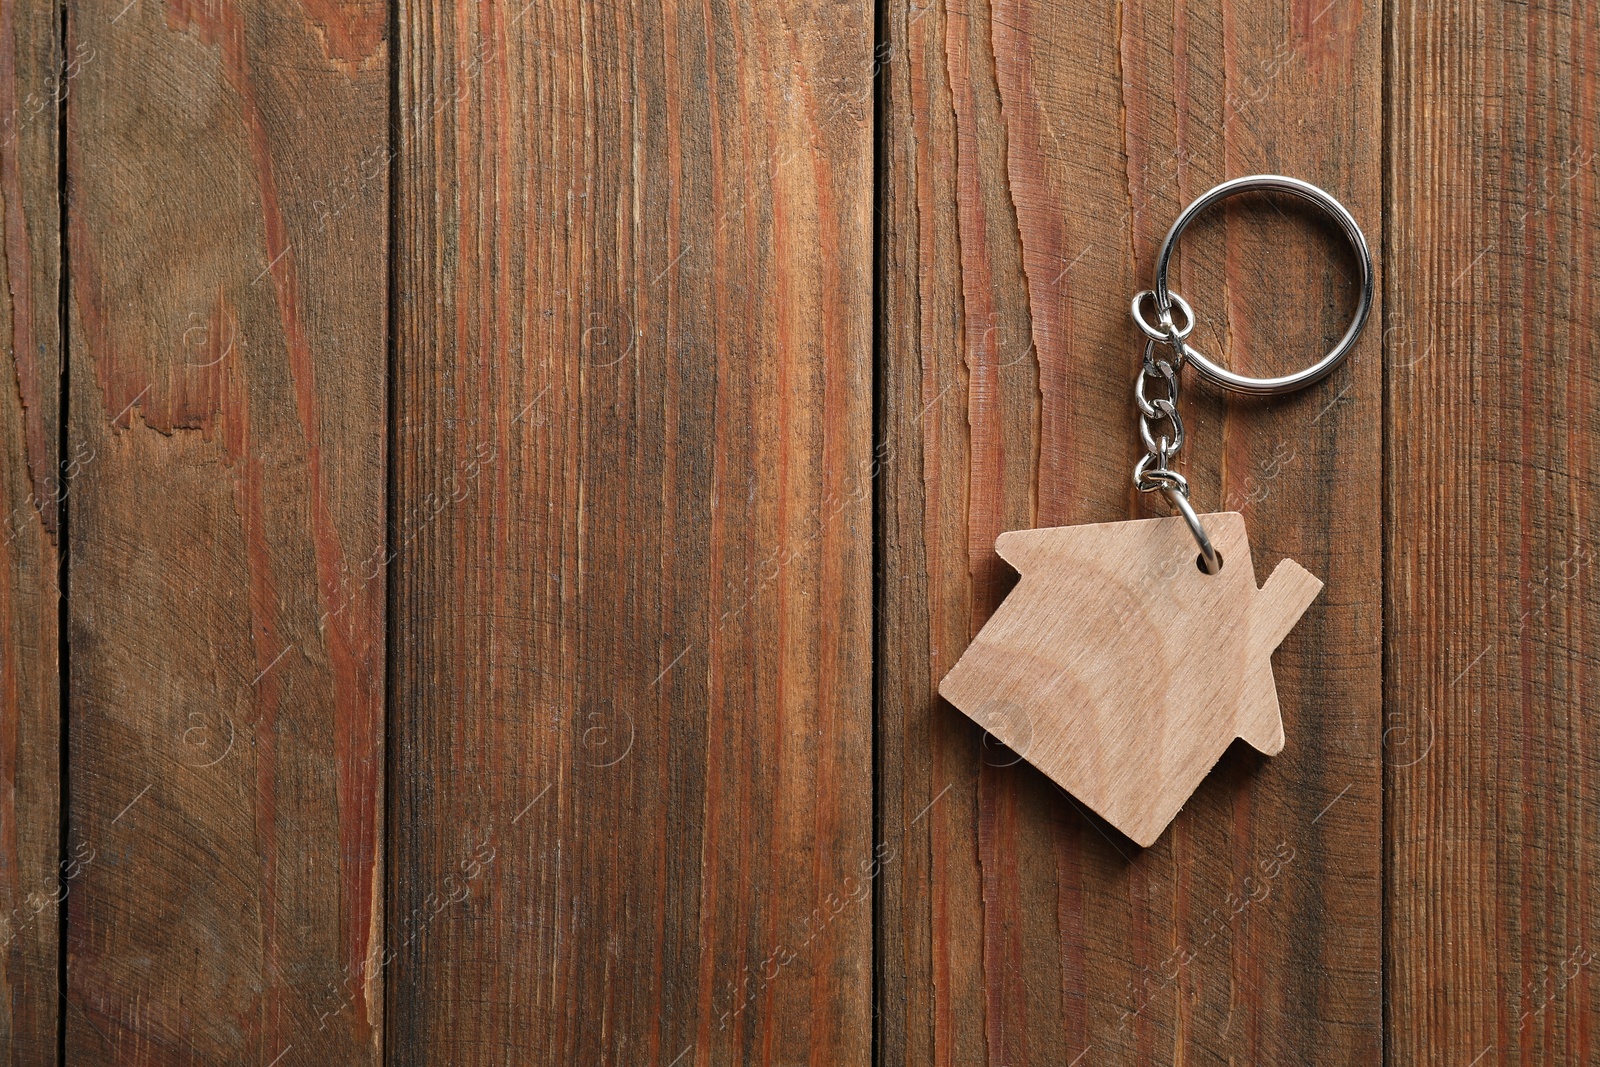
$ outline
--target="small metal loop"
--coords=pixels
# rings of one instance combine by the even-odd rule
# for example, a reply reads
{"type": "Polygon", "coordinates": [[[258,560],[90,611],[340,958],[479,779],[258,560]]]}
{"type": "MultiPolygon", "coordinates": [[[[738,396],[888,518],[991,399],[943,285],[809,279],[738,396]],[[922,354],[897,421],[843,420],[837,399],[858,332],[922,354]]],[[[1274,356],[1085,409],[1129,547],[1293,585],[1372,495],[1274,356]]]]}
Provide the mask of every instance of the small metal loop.
{"type": "Polygon", "coordinates": [[[1161,294],[1155,290],[1143,290],[1134,296],[1131,306],[1132,317],[1143,333],[1153,341],[1170,344],[1169,334],[1174,332],[1180,344],[1192,331],[1195,324],[1195,316],[1189,304],[1177,293],[1166,290],[1167,302],[1163,304],[1161,294]],[[1147,297],[1154,298],[1159,318],[1158,324],[1152,325],[1144,317],[1141,307],[1147,297]],[[1183,313],[1186,321],[1182,328],[1177,328],[1172,319],[1171,312],[1174,303],[1183,313]]]}
{"type": "Polygon", "coordinates": [[[1159,461],[1157,454],[1147,454],[1138,461],[1134,469],[1133,482],[1135,488],[1141,492],[1149,492],[1171,488],[1175,488],[1186,496],[1189,490],[1186,479],[1177,472],[1161,467],[1151,470],[1149,465],[1159,461]]]}
{"type": "Polygon", "coordinates": [[[1133,483],[1136,489],[1142,492],[1149,492],[1162,487],[1165,483],[1157,479],[1147,470],[1150,464],[1157,461],[1158,457],[1152,454],[1146,454],[1136,462],[1133,473],[1133,483]]]}
{"type": "Polygon", "coordinates": [[[1175,507],[1183,516],[1200,550],[1199,562],[1204,573],[1215,576],[1221,569],[1222,561],[1198,516],[1188,499],[1187,493],[1168,486],[1165,491],[1175,507]]]}
{"type": "MultiPolygon", "coordinates": [[[[1263,191],[1289,194],[1307,201],[1329,214],[1339,225],[1356,254],[1360,276],[1360,298],[1354,318],[1335,347],[1308,368],[1292,374],[1268,378],[1255,378],[1237,374],[1214,362],[1186,344],[1181,352],[1206,377],[1222,387],[1255,395],[1274,395],[1290,392],[1315,383],[1333,371],[1352,348],[1370,312],[1374,295],[1374,271],[1370,252],[1358,224],[1348,210],[1327,192],[1306,182],[1281,175],[1263,174],[1238,178],[1217,185],[1191,203],[1177,216],[1158,253],[1153,292],[1157,311],[1167,323],[1174,302],[1188,317],[1192,329],[1194,318],[1186,303],[1167,286],[1171,256],[1185,228],[1201,213],[1220,200],[1247,191],[1263,191]]],[[[1134,318],[1146,335],[1169,344],[1165,332],[1157,337],[1139,311],[1145,292],[1134,297],[1134,318]]]]}

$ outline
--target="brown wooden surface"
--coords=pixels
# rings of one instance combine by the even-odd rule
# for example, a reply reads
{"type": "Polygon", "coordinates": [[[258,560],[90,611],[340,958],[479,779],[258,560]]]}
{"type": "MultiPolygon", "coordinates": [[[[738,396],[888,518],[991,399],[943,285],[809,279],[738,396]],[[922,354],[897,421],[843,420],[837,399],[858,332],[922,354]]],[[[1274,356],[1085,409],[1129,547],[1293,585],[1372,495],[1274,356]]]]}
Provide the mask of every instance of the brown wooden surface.
{"type": "Polygon", "coordinates": [[[70,489],[69,479],[82,463],[64,464],[60,452],[60,397],[58,132],[60,103],[68,86],[54,7],[43,3],[0,5],[0,209],[3,213],[4,296],[0,298],[0,337],[7,338],[5,373],[13,388],[0,390],[0,434],[5,442],[0,477],[0,649],[0,983],[0,1063],[52,1062],[56,1053],[58,913],[63,885],[60,876],[60,717],[58,595],[60,518],[70,489]]]}
{"type": "Polygon", "coordinates": [[[1600,1059],[1596,969],[1600,922],[1594,881],[1600,869],[1600,750],[1595,717],[1597,395],[1595,316],[1600,304],[1600,142],[1600,18],[1590,5],[1413,4],[1395,3],[1388,40],[1391,109],[1387,177],[1390,223],[1387,299],[1387,687],[1387,976],[1392,1062],[1411,1064],[1591,1064],[1600,1059]]]}
{"type": "MultiPolygon", "coordinates": [[[[1379,847],[1380,371],[1375,334],[1326,385],[1285,403],[1224,403],[1209,389],[1187,395],[1188,473],[1198,501],[1245,511],[1259,571],[1291,555],[1328,584],[1274,660],[1289,746],[1270,762],[1233,750],[1155,847],[1140,851],[936,698],[935,686],[1010,584],[993,542],[1004,529],[1120,519],[1140,513],[1127,479],[1137,447],[1130,392],[1140,353],[1125,310],[1132,291],[1148,283],[1154,246],[1179,207],[1221,178],[1270,169],[1317,181],[1347,203],[1379,242],[1380,9],[1256,3],[1179,8],[1134,3],[1062,10],[1024,0],[889,5],[894,58],[887,78],[883,351],[885,433],[895,455],[884,480],[884,593],[880,608],[880,822],[906,860],[886,884],[878,933],[881,1063],[1373,1063],[1381,1054],[1379,847]]],[[[1337,242],[1271,211],[1225,216],[1193,234],[1174,281],[1203,318],[1194,343],[1261,372],[1322,348],[1353,303],[1337,242]]]]}
{"type": "Polygon", "coordinates": [[[70,509],[70,856],[84,856],[68,905],[65,1053],[69,1062],[355,1064],[378,1059],[382,1029],[382,971],[362,966],[382,929],[385,335],[388,91],[384,8],[372,5],[80,0],[69,8],[66,50],[86,53],[67,106],[70,445],[92,455],[74,480],[70,509]]]}
{"type": "MultiPolygon", "coordinates": [[[[0,5],[1,330],[13,383],[0,405],[0,1064],[1068,1064],[1588,1064],[1598,1060],[1594,659],[1596,234],[1600,234],[1600,10],[1591,5],[1260,0],[1046,4],[1031,0],[883,0],[873,5],[75,0],[0,5]],[[1292,400],[1232,401],[1187,375],[1183,463],[1200,509],[1243,512],[1258,576],[1293,557],[1327,585],[1272,658],[1287,746],[1269,760],[1236,743],[1154,845],[1141,850],[936,696],[937,683],[1016,581],[993,547],[1001,531],[1168,513],[1128,486],[1138,447],[1130,392],[1142,345],[1125,312],[1174,213],[1216,181],[1262,169],[1314,180],[1350,205],[1378,256],[1380,304],[1349,366],[1292,400]]],[[[1340,332],[1354,298],[1338,237],[1291,203],[1258,199],[1212,214],[1187,236],[1172,282],[1199,310],[1196,346],[1256,373],[1298,365],[1340,332]]]]}
{"type": "Polygon", "coordinates": [[[872,79],[869,9],[856,5],[583,6],[537,2],[506,7],[401,5],[396,311],[398,358],[395,603],[392,1061],[398,1063],[870,1063],[872,958],[871,425],[872,79]]]}

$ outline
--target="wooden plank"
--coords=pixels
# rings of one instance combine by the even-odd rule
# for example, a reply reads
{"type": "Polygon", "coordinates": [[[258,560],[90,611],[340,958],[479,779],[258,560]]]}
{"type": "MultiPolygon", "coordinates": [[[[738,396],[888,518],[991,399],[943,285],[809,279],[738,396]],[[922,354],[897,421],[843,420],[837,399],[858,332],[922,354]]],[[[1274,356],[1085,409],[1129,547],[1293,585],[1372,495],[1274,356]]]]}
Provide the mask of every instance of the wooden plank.
{"type": "Polygon", "coordinates": [[[383,5],[73,0],[66,48],[88,50],[68,108],[71,444],[96,457],[77,476],[70,527],[70,840],[87,858],[69,903],[66,1053],[71,1062],[353,1064],[377,1062],[382,1032],[382,972],[366,964],[382,924],[384,541],[388,56],[383,5]]]}
{"type": "Polygon", "coordinates": [[[868,1063],[871,1043],[871,467],[872,27],[869,7],[532,3],[435,6],[404,2],[399,9],[402,143],[397,205],[397,516],[391,1053],[395,1063],[868,1063]]]}
{"type": "MultiPolygon", "coordinates": [[[[1259,574],[1291,555],[1328,585],[1274,658],[1288,744],[1266,761],[1234,747],[1159,842],[1142,852],[936,698],[935,687],[1014,580],[993,551],[1004,530],[1123,519],[1146,513],[1128,483],[1137,448],[1131,389],[1142,345],[1126,314],[1130,294],[1149,283],[1155,246],[1180,207],[1222,178],[1271,169],[1322,184],[1352,208],[1376,248],[1380,235],[1380,8],[1293,2],[1050,6],[1026,0],[891,3],[884,112],[882,414],[890,457],[883,475],[879,802],[881,823],[897,862],[882,884],[878,1018],[881,1063],[1374,1063],[1380,1056],[1380,363],[1376,329],[1328,383],[1287,401],[1227,402],[1204,386],[1185,393],[1186,466],[1198,506],[1244,512],[1259,574]]],[[[1338,236],[1287,205],[1258,201],[1218,216],[1188,237],[1174,284],[1201,313],[1194,342],[1257,374],[1298,365],[1333,343],[1355,302],[1338,236]]]]}
{"type": "Polygon", "coordinates": [[[26,3],[0,6],[0,218],[3,222],[3,295],[0,299],[0,337],[6,338],[4,372],[12,387],[0,391],[0,505],[6,517],[0,527],[0,1061],[10,1064],[55,1063],[57,1044],[59,901],[70,890],[77,865],[60,866],[59,533],[70,481],[87,457],[60,455],[60,339],[59,320],[60,222],[58,129],[60,104],[88,56],[78,54],[63,62],[57,9],[52,4],[26,3]]]}
{"type": "Polygon", "coordinates": [[[1387,978],[1392,1060],[1400,1064],[1596,1063],[1596,950],[1600,929],[1593,886],[1600,867],[1600,780],[1593,724],[1593,651],[1599,620],[1594,572],[1597,371],[1592,336],[1600,285],[1600,162],[1595,119],[1600,88],[1600,16],[1592,5],[1395,4],[1390,33],[1388,346],[1387,701],[1393,759],[1387,760],[1387,978]]]}

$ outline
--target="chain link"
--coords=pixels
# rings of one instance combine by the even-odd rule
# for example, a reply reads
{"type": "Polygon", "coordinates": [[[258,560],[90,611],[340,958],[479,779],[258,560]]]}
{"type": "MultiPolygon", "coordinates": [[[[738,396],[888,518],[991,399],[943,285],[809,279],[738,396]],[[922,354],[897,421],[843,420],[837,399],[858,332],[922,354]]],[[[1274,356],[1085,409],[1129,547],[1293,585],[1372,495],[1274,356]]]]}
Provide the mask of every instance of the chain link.
{"type": "Polygon", "coordinates": [[[1188,304],[1175,293],[1171,294],[1173,305],[1183,312],[1186,320],[1181,329],[1173,320],[1171,307],[1160,311],[1159,323],[1152,324],[1143,316],[1142,305],[1153,293],[1145,290],[1133,299],[1132,314],[1140,329],[1148,336],[1142,367],[1135,384],[1134,395],[1139,417],[1139,431],[1146,453],[1136,464],[1133,474],[1134,485],[1142,492],[1176,491],[1188,498],[1188,483],[1172,466],[1184,442],[1184,427],[1177,407],[1180,393],[1179,374],[1187,349],[1185,339],[1193,328],[1194,318],[1188,304]],[[1157,344],[1166,346],[1171,352],[1170,358],[1156,358],[1157,344]]]}

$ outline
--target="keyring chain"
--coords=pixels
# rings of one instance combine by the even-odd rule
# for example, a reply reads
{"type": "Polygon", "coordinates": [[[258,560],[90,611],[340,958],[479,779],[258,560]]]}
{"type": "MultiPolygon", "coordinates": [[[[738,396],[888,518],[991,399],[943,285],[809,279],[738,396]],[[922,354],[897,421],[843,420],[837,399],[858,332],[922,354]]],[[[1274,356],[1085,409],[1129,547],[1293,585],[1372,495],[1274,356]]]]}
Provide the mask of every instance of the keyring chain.
{"type": "Polygon", "coordinates": [[[1181,376],[1191,371],[1224,388],[1263,395],[1288,392],[1323,378],[1348,354],[1373,302],[1371,256],[1351,215],[1326,192],[1294,179],[1260,174],[1218,185],[1180,213],[1156,257],[1153,285],[1133,298],[1130,312],[1144,337],[1143,361],[1132,389],[1142,450],[1132,482],[1142,492],[1164,491],[1178,514],[1002,532],[994,540],[996,554],[1018,572],[1019,580],[938,685],[939,695],[1140,846],[1150,847],[1182,808],[1203,776],[1240,739],[1269,757],[1284,749],[1285,736],[1271,656],[1323,587],[1321,580],[1290,558],[1280,559],[1263,584],[1257,584],[1245,516],[1235,511],[1196,513],[1178,461],[1187,436],[1180,412],[1181,376]],[[1248,378],[1212,361],[1195,346],[1196,316],[1188,303],[1167,286],[1171,253],[1186,224],[1210,203],[1248,189],[1296,195],[1334,216],[1357,253],[1361,295],[1353,323],[1335,347],[1306,368],[1278,377],[1248,378]],[[1191,539],[1200,549],[1197,571],[1186,565],[1191,539]],[[1138,648],[1142,663],[1130,667],[1129,648],[1138,648]]]}
{"type": "Polygon", "coordinates": [[[1131,314],[1147,337],[1142,369],[1135,382],[1134,395],[1139,414],[1139,432],[1147,454],[1135,465],[1133,477],[1136,488],[1143,492],[1174,489],[1188,497],[1187,481],[1171,466],[1184,441],[1184,429],[1177,407],[1180,391],[1179,372],[1182,368],[1187,348],[1185,341],[1194,327],[1194,316],[1187,302],[1175,293],[1170,294],[1175,305],[1183,311],[1186,320],[1182,329],[1174,323],[1170,307],[1160,314],[1159,326],[1152,326],[1142,315],[1140,307],[1146,297],[1154,297],[1153,291],[1146,290],[1134,297],[1131,314]],[[1165,390],[1165,395],[1151,399],[1147,394],[1147,381],[1165,390]],[[1157,344],[1166,344],[1172,353],[1171,359],[1156,359],[1157,344]]]}
{"type": "Polygon", "coordinates": [[[1373,271],[1369,249],[1353,216],[1336,199],[1312,184],[1279,175],[1254,175],[1218,184],[1183,210],[1175,220],[1159,251],[1153,288],[1134,295],[1130,315],[1147,339],[1142,366],[1134,387],[1140,436],[1145,452],[1133,469],[1133,484],[1141,492],[1163,491],[1186,521],[1200,549],[1199,565],[1207,575],[1219,572],[1223,563],[1189,500],[1189,484],[1175,468],[1175,459],[1186,438],[1178,406],[1181,370],[1192,363],[1202,376],[1227,389],[1263,396],[1291,392],[1322,379],[1334,369],[1350,351],[1368,315],[1373,297],[1373,271]],[[1313,365],[1293,374],[1268,379],[1242,376],[1209,360],[1186,343],[1197,322],[1192,307],[1166,284],[1172,255],[1184,228],[1205,209],[1225,197],[1248,191],[1284,193],[1303,199],[1324,210],[1339,225],[1357,255],[1362,290],[1354,318],[1336,346],[1313,365]],[[1154,304],[1157,318],[1153,324],[1142,310],[1147,300],[1154,304]],[[1170,356],[1157,359],[1157,346],[1165,346],[1170,356]],[[1174,307],[1184,315],[1181,327],[1173,318],[1174,307]]]}
{"type": "Polygon", "coordinates": [[[1168,291],[1169,301],[1162,308],[1159,293],[1148,289],[1135,295],[1130,309],[1133,318],[1147,338],[1142,369],[1136,380],[1134,394],[1139,416],[1139,433],[1147,452],[1134,466],[1133,483],[1140,492],[1164,491],[1189,526],[1201,553],[1196,561],[1206,574],[1217,574],[1223,561],[1189,501],[1189,486],[1183,475],[1173,468],[1173,461],[1184,441],[1184,429],[1177,407],[1180,391],[1179,373],[1191,351],[1185,341],[1196,325],[1192,307],[1176,293],[1168,291]],[[1141,313],[1141,305],[1147,297],[1155,297],[1160,321],[1154,326],[1141,313]],[[1165,389],[1165,395],[1152,399],[1146,396],[1145,382],[1154,380],[1165,389]],[[1156,359],[1156,345],[1165,344],[1172,354],[1170,359],[1156,359]],[[1181,328],[1172,319],[1173,305],[1182,311],[1186,321],[1181,328]]]}

